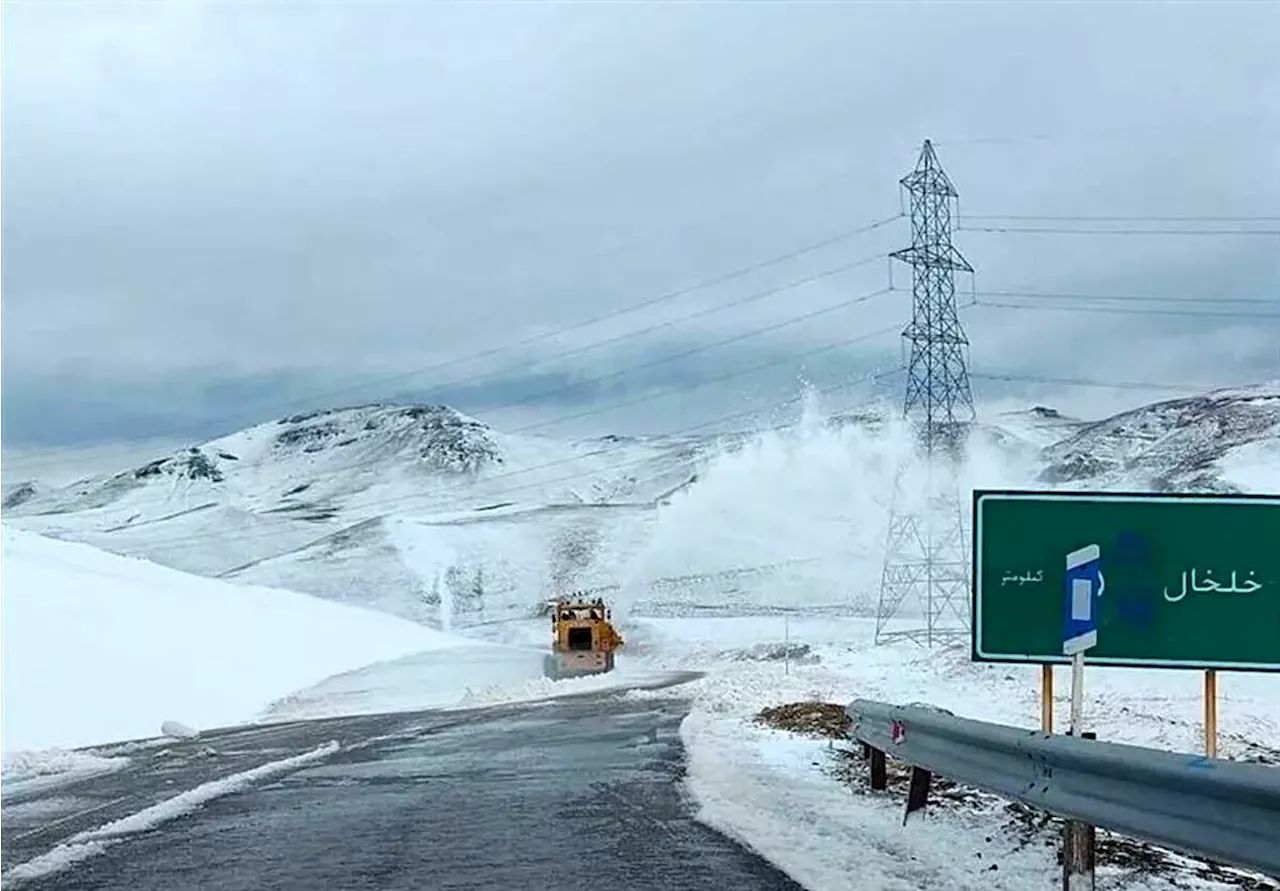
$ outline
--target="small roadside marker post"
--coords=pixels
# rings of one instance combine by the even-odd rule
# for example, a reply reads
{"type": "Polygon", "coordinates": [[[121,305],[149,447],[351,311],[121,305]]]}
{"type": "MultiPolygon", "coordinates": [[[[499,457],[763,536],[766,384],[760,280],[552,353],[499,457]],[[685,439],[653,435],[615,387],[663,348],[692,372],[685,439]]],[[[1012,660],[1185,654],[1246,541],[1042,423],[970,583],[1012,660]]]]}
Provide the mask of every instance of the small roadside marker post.
{"type": "Polygon", "coordinates": [[[789,675],[789,655],[790,651],[789,620],[789,615],[784,613],[784,674],[789,675]]]}
{"type": "MultiPolygon", "coordinates": [[[[1096,599],[1106,590],[1101,564],[1101,549],[1097,543],[1067,553],[1064,599],[1063,654],[1071,657],[1071,702],[1068,734],[1078,737],[1082,734],[1083,705],[1084,654],[1098,643],[1096,599]]],[[[1062,891],[1091,891],[1095,886],[1094,827],[1075,821],[1068,821],[1064,829],[1063,870],[1062,891]]]]}
{"type": "Polygon", "coordinates": [[[1205,755],[1210,758],[1217,758],[1217,707],[1218,701],[1217,686],[1217,674],[1215,669],[1206,669],[1204,673],[1204,717],[1205,755]]]}
{"type": "Polygon", "coordinates": [[[1054,707],[1054,666],[1050,663],[1042,663],[1041,668],[1041,728],[1044,733],[1049,734],[1053,732],[1054,707]]]}

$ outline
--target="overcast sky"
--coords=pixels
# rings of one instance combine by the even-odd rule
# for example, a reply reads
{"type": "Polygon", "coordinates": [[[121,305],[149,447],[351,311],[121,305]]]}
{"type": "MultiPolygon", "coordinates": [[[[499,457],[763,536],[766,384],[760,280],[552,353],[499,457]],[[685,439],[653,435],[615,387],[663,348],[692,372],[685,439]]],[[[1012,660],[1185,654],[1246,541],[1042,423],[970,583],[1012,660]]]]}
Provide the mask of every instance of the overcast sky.
{"type": "MultiPolygon", "coordinates": [[[[899,361],[895,335],[909,314],[910,269],[893,269],[895,292],[791,322],[890,284],[886,253],[910,241],[904,218],[790,260],[624,315],[619,311],[899,213],[898,179],[911,169],[927,136],[960,192],[965,225],[1088,228],[1095,222],[980,220],[978,216],[1280,217],[1280,3],[497,3],[136,3],[3,2],[2,437],[7,449],[165,438],[198,440],[304,407],[404,398],[446,401],[505,426],[542,423],[541,432],[666,431],[789,398],[802,378],[827,387],[899,361]],[[753,300],[744,299],[866,259],[867,263],[753,300]]],[[[1280,378],[1280,317],[1280,276],[1277,236],[959,232],[955,242],[978,270],[969,290],[1166,298],[1107,305],[1185,315],[1067,312],[981,307],[963,310],[975,373],[1205,386],[1280,378]]],[[[1095,413],[1161,396],[1158,392],[974,380],[977,397],[1031,399],[1095,413]]],[[[1108,222],[1123,229],[1280,229],[1276,221],[1108,222]]],[[[988,297],[988,301],[1094,307],[1091,301],[988,297]]]]}

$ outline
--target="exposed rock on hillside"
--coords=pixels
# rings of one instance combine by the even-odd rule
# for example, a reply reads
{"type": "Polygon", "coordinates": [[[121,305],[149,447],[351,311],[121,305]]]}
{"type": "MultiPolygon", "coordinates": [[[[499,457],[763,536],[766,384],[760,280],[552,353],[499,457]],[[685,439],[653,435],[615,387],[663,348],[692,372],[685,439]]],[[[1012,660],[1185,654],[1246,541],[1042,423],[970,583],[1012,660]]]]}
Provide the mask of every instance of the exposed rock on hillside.
{"type": "Polygon", "coordinates": [[[488,428],[482,423],[443,405],[390,406],[370,405],[340,410],[311,412],[283,418],[276,423],[283,428],[275,436],[275,446],[284,451],[297,450],[310,454],[356,446],[392,445],[412,451],[428,469],[444,473],[474,473],[490,463],[502,463],[504,459],[488,428]]]}
{"type": "Polygon", "coordinates": [[[1220,477],[1216,464],[1236,448],[1280,437],[1280,386],[1261,387],[1215,391],[1205,395],[1169,400],[1138,408],[1089,425],[1063,441],[1046,448],[1043,453],[1045,464],[1039,478],[1048,484],[1163,491],[1235,492],[1238,487],[1220,477]]]}

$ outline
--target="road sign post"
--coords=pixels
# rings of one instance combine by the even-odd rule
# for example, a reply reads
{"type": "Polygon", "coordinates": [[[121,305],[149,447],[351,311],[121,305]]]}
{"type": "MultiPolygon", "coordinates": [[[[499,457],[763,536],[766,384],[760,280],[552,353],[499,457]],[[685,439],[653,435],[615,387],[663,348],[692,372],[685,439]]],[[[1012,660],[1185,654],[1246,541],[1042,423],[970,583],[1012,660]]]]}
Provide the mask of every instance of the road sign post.
{"type": "Polygon", "coordinates": [[[1041,730],[1046,733],[1052,733],[1054,722],[1054,665],[1044,662],[1041,666],[1041,730]]]}
{"type": "MultiPolygon", "coordinates": [[[[1078,737],[1082,735],[1084,671],[1085,653],[1098,645],[1098,617],[1097,600],[1105,591],[1101,547],[1093,543],[1067,553],[1065,561],[1062,639],[1062,653],[1071,658],[1071,704],[1068,734],[1078,737]]],[[[1068,821],[1064,828],[1063,869],[1063,891],[1087,891],[1095,887],[1094,852],[1094,839],[1092,827],[1078,821],[1068,821]]]]}
{"type": "Polygon", "coordinates": [[[1217,675],[1215,669],[1206,669],[1204,675],[1204,733],[1205,753],[1208,758],[1217,758],[1217,675]]]}
{"type": "Polygon", "coordinates": [[[1065,560],[1064,611],[1062,653],[1072,659],[1071,690],[1071,704],[1069,731],[1072,735],[1078,735],[1082,729],[1084,653],[1098,644],[1097,610],[1094,602],[1105,591],[1105,580],[1102,573],[1100,545],[1094,543],[1068,553],[1065,560]]]}

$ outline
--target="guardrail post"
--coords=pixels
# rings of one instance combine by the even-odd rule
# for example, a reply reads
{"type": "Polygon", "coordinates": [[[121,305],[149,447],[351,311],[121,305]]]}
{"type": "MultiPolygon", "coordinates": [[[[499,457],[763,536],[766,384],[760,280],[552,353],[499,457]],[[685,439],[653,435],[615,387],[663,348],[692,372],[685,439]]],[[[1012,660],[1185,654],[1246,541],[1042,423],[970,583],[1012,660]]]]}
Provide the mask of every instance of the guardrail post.
{"type": "MultiPolygon", "coordinates": [[[[1063,843],[1063,856],[1062,891],[1091,891],[1095,888],[1096,838],[1095,827],[1086,823],[1068,820],[1064,826],[1063,843]]],[[[1087,731],[1080,734],[1083,739],[1096,740],[1096,733],[1087,731]]]]}
{"type": "Polygon", "coordinates": [[[903,820],[904,826],[911,812],[923,809],[926,805],[931,782],[931,771],[913,766],[910,775],[908,795],[903,820]]]}
{"type": "Polygon", "coordinates": [[[870,772],[871,788],[876,791],[884,791],[887,787],[887,773],[886,756],[884,752],[878,749],[868,746],[870,754],[870,772]]]}

